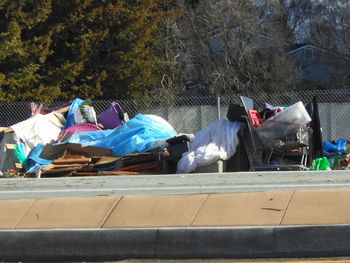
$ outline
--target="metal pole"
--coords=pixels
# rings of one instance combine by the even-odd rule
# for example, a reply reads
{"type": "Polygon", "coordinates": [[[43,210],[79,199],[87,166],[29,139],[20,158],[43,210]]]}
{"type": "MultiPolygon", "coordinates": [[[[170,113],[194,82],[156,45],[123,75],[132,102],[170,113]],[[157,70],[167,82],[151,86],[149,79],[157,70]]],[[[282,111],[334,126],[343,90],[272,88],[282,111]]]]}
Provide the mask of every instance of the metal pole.
{"type": "Polygon", "coordinates": [[[217,109],[218,115],[218,119],[219,121],[221,117],[221,113],[220,104],[221,104],[220,101],[221,99],[219,95],[217,95],[217,109]]]}

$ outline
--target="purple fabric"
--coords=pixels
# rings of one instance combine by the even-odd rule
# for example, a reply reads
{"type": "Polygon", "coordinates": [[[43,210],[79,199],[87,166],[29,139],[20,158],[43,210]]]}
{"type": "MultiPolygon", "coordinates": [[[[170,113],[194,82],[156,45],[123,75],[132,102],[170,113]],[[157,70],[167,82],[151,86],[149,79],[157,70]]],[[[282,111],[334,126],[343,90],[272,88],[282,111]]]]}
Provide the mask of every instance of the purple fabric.
{"type": "Polygon", "coordinates": [[[264,109],[273,110],[274,108],[275,107],[267,103],[264,104],[264,109]]]}
{"type": "Polygon", "coordinates": [[[120,117],[123,113],[123,111],[121,107],[118,103],[114,102],[113,102],[109,108],[98,116],[99,119],[105,129],[113,129],[123,124],[124,123],[123,120],[120,119],[120,117]]]}

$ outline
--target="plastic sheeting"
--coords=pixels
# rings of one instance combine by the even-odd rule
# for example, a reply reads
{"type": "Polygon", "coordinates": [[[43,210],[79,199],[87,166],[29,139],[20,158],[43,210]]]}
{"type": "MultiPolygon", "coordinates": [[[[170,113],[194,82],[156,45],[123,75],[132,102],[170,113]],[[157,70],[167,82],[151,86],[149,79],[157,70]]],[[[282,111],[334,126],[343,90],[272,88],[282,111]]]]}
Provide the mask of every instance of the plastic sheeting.
{"type": "Polygon", "coordinates": [[[145,152],[154,149],[158,140],[174,137],[176,133],[172,126],[166,121],[160,117],[153,115],[146,115],[138,114],[137,116],[116,129],[112,130],[95,131],[87,132],[80,132],[73,135],[67,140],[68,142],[88,145],[111,149],[113,156],[122,156],[138,152],[145,152]]]}
{"type": "Polygon", "coordinates": [[[80,108],[80,107],[84,102],[85,101],[78,98],[76,98],[72,103],[68,111],[67,115],[67,119],[65,124],[63,130],[67,129],[67,128],[76,124],[74,117],[74,112],[75,110],[80,108]]]}
{"type": "Polygon", "coordinates": [[[239,143],[238,135],[237,134],[243,124],[240,122],[234,122],[222,119],[215,122],[196,134],[190,152],[186,153],[180,160],[177,167],[177,173],[189,173],[193,171],[198,167],[208,166],[220,159],[227,160],[233,156],[239,143]]]}
{"type": "Polygon", "coordinates": [[[25,151],[26,157],[31,150],[35,148],[36,145],[50,143],[58,138],[64,123],[65,119],[63,115],[58,113],[51,113],[45,115],[37,114],[30,118],[26,120],[16,124],[10,127],[14,130],[16,135],[21,141],[25,143],[26,147],[25,151]]]}
{"type": "Polygon", "coordinates": [[[32,172],[37,166],[42,167],[44,167],[49,164],[53,162],[53,160],[44,159],[40,157],[40,155],[45,146],[46,145],[40,144],[38,144],[31,152],[27,158],[29,163],[29,171],[31,171],[32,172]]]}
{"type": "Polygon", "coordinates": [[[348,142],[344,139],[342,138],[337,141],[338,142],[333,143],[329,141],[327,141],[323,142],[323,155],[327,157],[332,157],[338,155],[340,155],[346,153],[347,149],[346,145],[347,143],[348,142]]]}

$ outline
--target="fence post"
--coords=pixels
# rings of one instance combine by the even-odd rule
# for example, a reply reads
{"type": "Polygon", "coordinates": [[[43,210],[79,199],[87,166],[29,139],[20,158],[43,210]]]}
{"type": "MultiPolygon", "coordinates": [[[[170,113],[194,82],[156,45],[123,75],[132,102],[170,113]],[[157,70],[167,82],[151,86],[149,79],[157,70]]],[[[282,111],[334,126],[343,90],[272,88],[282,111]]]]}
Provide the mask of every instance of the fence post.
{"type": "Polygon", "coordinates": [[[220,120],[221,116],[221,110],[220,105],[221,107],[221,101],[220,103],[221,99],[219,95],[217,95],[217,108],[218,116],[218,120],[220,120]]]}

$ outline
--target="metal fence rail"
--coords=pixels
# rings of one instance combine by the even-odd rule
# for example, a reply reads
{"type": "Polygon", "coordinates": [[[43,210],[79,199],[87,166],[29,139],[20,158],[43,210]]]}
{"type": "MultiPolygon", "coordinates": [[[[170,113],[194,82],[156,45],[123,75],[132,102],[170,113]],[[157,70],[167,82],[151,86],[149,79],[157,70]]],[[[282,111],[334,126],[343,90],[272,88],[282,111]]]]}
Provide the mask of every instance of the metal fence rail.
{"type": "MultiPolygon", "coordinates": [[[[319,111],[324,140],[336,140],[340,138],[348,139],[350,134],[350,89],[339,89],[318,91],[320,90],[295,91],[272,93],[242,94],[234,94],[227,96],[208,96],[140,99],[118,100],[113,99],[93,101],[93,105],[97,114],[99,114],[108,108],[111,102],[118,101],[129,115],[131,119],[139,113],[157,115],[167,120],[175,129],[179,133],[196,133],[213,122],[220,118],[225,118],[229,104],[234,103],[240,103],[240,95],[244,95],[253,98],[259,106],[265,102],[277,106],[288,106],[300,101],[306,104],[316,95],[319,103],[319,111]]],[[[0,102],[0,126],[10,126],[26,119],[30,116],[30,102],[16,102],[12,103],[0,102]]],[[[51,108],[66,104],[67,102],[57,101],[42,105],[47,108],[51,108]]]]}

